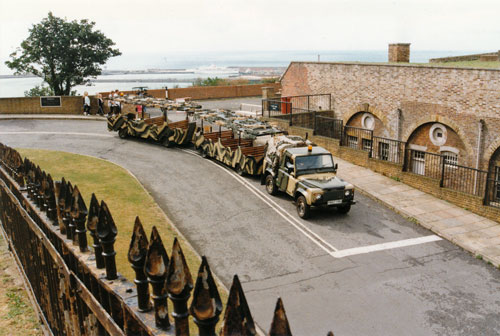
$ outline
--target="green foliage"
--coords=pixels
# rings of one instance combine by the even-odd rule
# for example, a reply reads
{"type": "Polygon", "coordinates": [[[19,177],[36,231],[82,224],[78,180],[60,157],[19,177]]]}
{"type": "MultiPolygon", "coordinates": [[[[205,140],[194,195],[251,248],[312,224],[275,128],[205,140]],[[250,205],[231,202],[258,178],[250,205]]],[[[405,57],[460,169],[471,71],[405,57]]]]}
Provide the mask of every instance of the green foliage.
{"type": "Polygon", "coordinates": [[[269,77],[267,78],[262,78],[261,83],[266,84],[270,83],[274,83],[278,82],[278,78],[276,77],[269,77]]]}
{"type": "Polygon", "coordinates": [[[401,181],[399,177],[397,176],[390,176],[390,178],[398,182],[400,182],[401,181]]]}
{"type": "Polygon", "coordinates": [[[36,86],[33,88],[27,91],[24,91],[24,96],[27,97],[49,96],[53,96],[54,94],[54,90],[53,92],[52,88],[45,86],[43,84],[39,86],[36,86]]]}
{"type": "Polygon", "coordinates": [[[70,22],[65,19],[56,17],[49,11],[48,16],[29,30],[29,35],[10,56],[11,60],[4,63],[11,69],[16,70],[15,74],[24,74],[29,73],[40,77],[46,82],[56,95],[70,95],[72,87],[88,83],[90,78],[94,78],[101,73],[101,67],[111,57],[121,55],[120,50],[111,48],[115,43],[98,30],[94,30],[95,23],[84,20],[79,21],[74,20],[70,22]]]}
{"type": "Polygon", "coordinates": [[[221,78],[215,77],[213,78],[209,77],[205,79],[198,78],[193,82],[193,86],[217,86],[228,85],[226,80],[221,78]]]}

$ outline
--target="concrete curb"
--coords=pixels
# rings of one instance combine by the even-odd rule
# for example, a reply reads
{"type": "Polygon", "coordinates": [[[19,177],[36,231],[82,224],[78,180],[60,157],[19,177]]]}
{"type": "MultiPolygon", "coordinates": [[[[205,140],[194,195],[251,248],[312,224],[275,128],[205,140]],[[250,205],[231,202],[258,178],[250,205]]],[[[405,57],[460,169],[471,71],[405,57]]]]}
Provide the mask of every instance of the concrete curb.
{"type": "Polygon", "coordinates": [[[105,117],[76,115],[62,115],[64,114],[56,115],[39,115],[35,114],[9,115],[0,115],[0,120],[17,120],[21,119],[26,120],[76,120],[99,121],[104,121],[108,120],[105,117]]]}

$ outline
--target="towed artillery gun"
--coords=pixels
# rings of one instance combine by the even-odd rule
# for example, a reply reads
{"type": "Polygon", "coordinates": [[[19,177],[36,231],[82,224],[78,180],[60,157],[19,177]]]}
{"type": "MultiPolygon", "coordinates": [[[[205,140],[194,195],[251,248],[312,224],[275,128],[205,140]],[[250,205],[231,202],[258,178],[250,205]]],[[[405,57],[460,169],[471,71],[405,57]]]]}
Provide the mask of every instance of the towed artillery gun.
{"type": "Polygon", "coordinates": [[[128,99],[120,99],[122,102],[156,108],[160,108],[162,112],[162,116],[145,118],[142,112],[142,119],[136,119],[136,113],[124,113],[114,116],[110,116],[107,121],[108,131],[117,131],[120,138],[135,137],[153,141],[162,144],[167,147],[171,147],[176,144],[179,145],[186,145],[191,142],[196,128],[196,123],[188,121],[188,119],[176,122],[169,122],[167,116],[167,111],[178,107],[178,104],[172,106],[171,101],[150,98],[134,99],[126,98],[128,99]]]}
{"type": "Polygon", "coordinates": [[[353,185],[337,177],[336,173],[338,165],[334,163],[331,153],[322,147],[315,146],[309,141],[304,141],[301,137],[280,135],[272,137],[268,142],[262,169],[261,184],[265,184],[267,192],[272,195],[276,195],[279,191],[284,192],[295,199],[298,216],[305,219],[310,216],[312,207],[334,207],[341,213],[347,213],[355,202],[353,185]]]}

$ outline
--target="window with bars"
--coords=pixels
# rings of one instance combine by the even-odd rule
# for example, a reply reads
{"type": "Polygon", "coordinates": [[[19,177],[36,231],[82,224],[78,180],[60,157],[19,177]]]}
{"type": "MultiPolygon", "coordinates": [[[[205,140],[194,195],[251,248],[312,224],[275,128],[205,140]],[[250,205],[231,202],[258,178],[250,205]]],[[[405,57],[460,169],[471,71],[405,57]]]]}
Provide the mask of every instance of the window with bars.
{"type": "Polygon", "coordinates": [[[386,162],[389,158],[389,144],[387,143],[379,142],[378,145],[378,158],[382,160],[386,160],[386,162]]]}
{"type": "Polygon", "coordinates": [[[495,180],[494,182],[496,187],[495,191],[495,195],[496,199],[495,200],[496,202],[500,202],[500,166],[496,166],[498,167],[495,167],[495,180]]]}
{"type": "Polygon", "coordinates": [[[347,141],[348,139],[348,147],[355,148],[359,147],[358,146],[358,138],[355,136],[353,136],[349,135],[347,141]]]}
{"type": "Polygon", "coordinates": [[[443,155],[444,164],[450,166],[457,166],[458,164],[458,156],[456,153],[444,151],[445,152],[441,152],[442,157],[443,155]]]}
{"type": "Polygon", "coordinates": [[[368,139],[362,139],[362,149],[365,151],[370,151],[372,146],[372,140],[368,139]]]}

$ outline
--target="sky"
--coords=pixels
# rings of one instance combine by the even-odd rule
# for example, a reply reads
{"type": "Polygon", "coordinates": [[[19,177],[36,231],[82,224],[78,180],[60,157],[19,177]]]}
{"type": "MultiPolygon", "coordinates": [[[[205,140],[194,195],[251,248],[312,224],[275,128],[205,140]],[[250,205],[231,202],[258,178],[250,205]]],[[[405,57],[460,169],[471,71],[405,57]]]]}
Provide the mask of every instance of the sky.
{"type": "Polygon", "coordinates": [[[117,1],[95,0],[78,1],[68,0],[0,0],[0,75],[10,72],[4,64],[8,57],[28,34],[29,27],[41,21],[51,10],[54,15],[72,20],[88,19],[96,22],[96,27],[114,41],[124,56],[136,55],[140,58],[142,52],[171,54],[177,52],[202,53],[208,51],[284,50],[387,50],[387,43],[400,42],[411,43],[412,50],[447,50],[494,51],[500,49],[500,23],[498,19],[500,0],[456,0],[452,1],[438,0],[247,0],[124,0],[117,1]]]}

